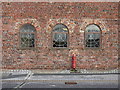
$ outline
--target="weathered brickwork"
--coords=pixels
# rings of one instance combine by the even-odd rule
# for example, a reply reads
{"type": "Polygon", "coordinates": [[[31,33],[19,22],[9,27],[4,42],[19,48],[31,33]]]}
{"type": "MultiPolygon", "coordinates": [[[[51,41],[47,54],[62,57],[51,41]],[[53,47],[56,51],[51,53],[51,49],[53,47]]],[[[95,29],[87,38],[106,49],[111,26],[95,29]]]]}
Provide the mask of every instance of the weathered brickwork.
{"type": "Polygon", "coordinates": [[[96,69],[101,70],[105,70],[114,69],[118,68],[118,3],[116,2],[75,2],[67,2],[62,3],[58,2],[56,3],[52,2],[54,3],[45,2],[47,3],[39,2],[13,2],[9,3],[7,2],[3,2],[2,5],[3,14],[2,15],[2,44],[3,42],[2,53],[2,62],[3,68],[12,69],[71,69],[72,59],[72,55],[75,54],[77,59],[77,69],[90,69],[94,70],[96,69]],[[67,26],[69,31],[69,36],[68,40],[69,42],[68,47],[67,47],[63,49],[62,48],[58,49],[52,47],[52,31],[54,26],[59,23],[61,23],[67,26]],[[29,49],[21,49],[19,45],[20,45],[20,41],[19,34],[20,27],[27,23],[29,23],[35,27],[36,31],[36,35],[35,48],[29,49]],[[100,48],[96,49],[86,48],[85,45],[85,28],[90,24],[95,24],[99,26],[101,30],[101,35],[100,48]]]}

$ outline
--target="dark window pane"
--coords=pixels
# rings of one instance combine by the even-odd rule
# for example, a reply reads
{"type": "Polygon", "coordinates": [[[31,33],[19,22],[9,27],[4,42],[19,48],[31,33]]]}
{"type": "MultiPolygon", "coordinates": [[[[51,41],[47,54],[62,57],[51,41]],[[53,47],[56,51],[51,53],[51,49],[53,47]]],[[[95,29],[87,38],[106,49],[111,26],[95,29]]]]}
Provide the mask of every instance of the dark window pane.
{"type": "Polygon", "coordinates": [[[99,47],[100,45],[100,30],[98,26],[94,25],[89,25],[86,29],[85,37],[86,43],[86,47],[99,47]]]}
{"type": "Polygon", "coordinates": [[[86,39],[99,39],[100,38],[100,34],[98,33],[87,33],[86,35],[86,39]]]}
{"type": "Polygon", "coordinates": [[[21,34],[21,47],[34,47],[34,34],[21,34]]]}
{"type": "Polygon", "coordinates": [[[57,42],[53,41],[53,47],[67,47],[67,42],[57,42]]]}
{"type": "Polygon", "coordinates": [[[86,47],[99,47],[99,44],[100,40],[98,39],[89,39],[87,40],[86,41],[86,47]]]}
{"type": "Polygon", "coordinates": [[[20,30],[20,32],[34,32],[35,30],[34,26],[33,26],[29,24],[26,24],[22,26],[20,30]]]}
{"type": "Polygon", "coordinates": [[[30,47],[34,47],[35,45],[35,35],[34,37],[35,33],[34,35],[35,29],[32,25],[26,24],[24,25],[23,25],[20,31],[22,32],[20,32],[21,40],[21,47],[27,48],[30,47]]]}
{"type": "Polygon", "coordinates": [[[53,39],[53,47],[67,47],[67,34],[61,33],[55,33],[53,39]]]}
{"type": "Polygon", "coordinates": [[[53,29],[53,47],[67,47],[67,38],[68,30],[66,26],[61,24],[56,25],[53,29]]]}
{"type": "Polygon", "coordinates": [[[94,25],[90,25],[86,27],[86,32],[100,32],[100,30],[98,26],[93,24],[94,25]]]}
{"type": "Polygon", "coordinates": [[[54,39],[56,41],[66,41],[67,39],[67,34],[63,33],[55,33],[54,36],[53,40],[54,39]]]}
{"type": "Polygon", "coordinates": [[[27,34],[23,34],[25,33],[21,34],[21,47],[28,47],[28,41],[27,34]]]}
{"type": "Polygon", "coordinates": [[[53,32],[68,32],[68,30],[66,26],[61,24],[56,25],[53,29],[53,32]]]}

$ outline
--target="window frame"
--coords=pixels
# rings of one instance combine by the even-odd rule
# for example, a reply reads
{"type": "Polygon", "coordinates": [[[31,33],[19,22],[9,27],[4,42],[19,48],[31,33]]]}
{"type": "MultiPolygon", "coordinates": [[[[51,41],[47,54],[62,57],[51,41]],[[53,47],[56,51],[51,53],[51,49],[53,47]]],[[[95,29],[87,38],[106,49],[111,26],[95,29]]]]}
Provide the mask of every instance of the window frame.
{"type": "Polygon", "coordinates": [[[100,26],[96,24],[92,23],[93,24],[90,24],[85,27],[84,38],[84,48],[87,49],[92,49],[96,50],[101,49],[102,45],[101,46],[102,42],[102,32],[100,26]],[[86,33],[96,33],[100,35],[100,37],[99,40],[100,38],[99,43],[99,47],[86,47],[86,33]],[[86,29],[89,25],[95,25],[99,28],[99,32],[87,32],[86,29]]]}
{"type": "Polygon", "coordinates": [[[37,35],[36,37],[37,33],[36,35],[37,31],[36,33],[36,28],[34,27],[35,26],[29,23],[26,23],[22,25],[19,27],[19,49],[26,50],[26,49],[30,50],[31,49],[35,49],[36,47],[36,43],[37,35]],[[21,38],[22,33],[23,34],[34,34],[34,47],[21,47],[21,41],[22,43],[21,38]],[[20,31],[23,25],[25,25],[28,24],[32,26],[35,28],[34,32],[22,32],[20,31]]]}
{"type": "Polygon", "coordinates": [[[67,26],[61,23],[56,24],[53,28],[52,26],[52,29],[51,36],[52,34],[51,38],[52,36],[51,41],[51,48],[56,49],[68,49],[69,47],[69,30],[67,26]],[[66,34],[67,38],[67,47],[53,47],[54,34],[56,33],[62,33],[66,34]],[[63,25],[67,28],[67,32],[54,32],[53,29],[56,25],[60,25],[59,24],[63,25]]]}

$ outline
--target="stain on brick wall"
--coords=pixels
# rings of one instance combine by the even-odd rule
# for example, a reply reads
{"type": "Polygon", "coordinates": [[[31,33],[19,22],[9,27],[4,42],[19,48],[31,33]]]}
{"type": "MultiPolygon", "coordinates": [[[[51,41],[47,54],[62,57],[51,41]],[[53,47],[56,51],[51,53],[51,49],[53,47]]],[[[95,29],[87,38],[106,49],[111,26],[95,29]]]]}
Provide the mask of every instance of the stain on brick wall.
{"type": "Polygon", "coordinates": [[[54,3],[32,2],[3,2],[2,5],[3,12],[2,17],[2,24],[3,22],[2,29],[3,55],[2,62],[3,68],[20,69],[71,69],[72,53],[76,54],[77,60],[77,69],[89,69],[95,70],[93,69],[103,70],[108,69],[106,70],[118,68],[118,3],[112,2],[79,2],[70,2],[72,3],[66,2],[62,3],[58,2],[54,3]],[[27,23],[28,23],[34,26],[36,30],[36,45],[34,49],[22,49],[18,46],[20,45],[19,40],[19,33],[20,27],[27,23]],[[59,23],[61,23],[67,26],[69,31],[69,42],[68,47],[60,49],[58,47],[57,49],[52,47],[52,31],[54,26],[59,23]],[[85,29],[88,24],[96,24],[100,27],[101,31],[101,43],[100,41],[101,47],[98,49],[85,48],[85,29]]]}

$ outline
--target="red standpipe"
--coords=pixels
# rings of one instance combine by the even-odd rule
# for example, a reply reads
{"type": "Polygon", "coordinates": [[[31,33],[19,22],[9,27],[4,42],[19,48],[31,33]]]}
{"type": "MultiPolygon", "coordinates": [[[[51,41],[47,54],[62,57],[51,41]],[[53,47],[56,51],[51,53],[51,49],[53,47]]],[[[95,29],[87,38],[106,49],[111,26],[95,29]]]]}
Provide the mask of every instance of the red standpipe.
{"type": "Polygon", "coordinates": [[[75,69],[76,67],[76,58],[75,54],[73,54],[72,59],[72,68],[75,69]]]}

